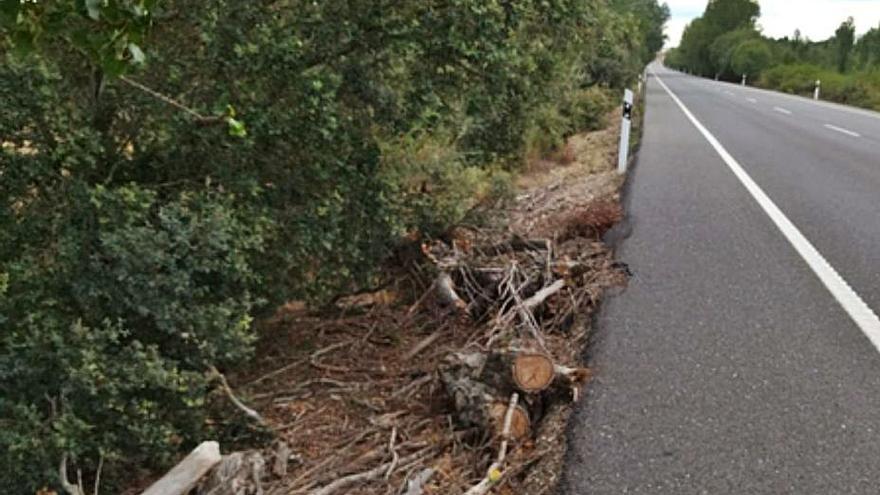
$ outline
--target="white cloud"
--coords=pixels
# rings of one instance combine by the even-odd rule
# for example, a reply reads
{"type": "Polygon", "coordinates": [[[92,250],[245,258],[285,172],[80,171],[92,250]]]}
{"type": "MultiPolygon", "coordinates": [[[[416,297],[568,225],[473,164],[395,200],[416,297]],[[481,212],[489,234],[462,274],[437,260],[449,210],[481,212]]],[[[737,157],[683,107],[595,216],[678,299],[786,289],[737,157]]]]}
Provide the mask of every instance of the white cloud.
{"type": "MultiPolygon", "coordinates": [[[[880,26],[880,1],[876,0],[764,0],[759,2],[761,6],[761,16],[758,22],[765,35],[773,37],[791,36],[796,29],[801,29],[802,35],[813,40],[823,40],[832,36],[839,25],[849,16],[854,17],[859,35],[872,27],[880,26]]],[[[708,0],[667,0],[671,13],[671,18],[667,24],[666,31],[669,38],[666,46],[677,46],[685,26],[694,18],[700,16],[705,9],[708,0]]]]}

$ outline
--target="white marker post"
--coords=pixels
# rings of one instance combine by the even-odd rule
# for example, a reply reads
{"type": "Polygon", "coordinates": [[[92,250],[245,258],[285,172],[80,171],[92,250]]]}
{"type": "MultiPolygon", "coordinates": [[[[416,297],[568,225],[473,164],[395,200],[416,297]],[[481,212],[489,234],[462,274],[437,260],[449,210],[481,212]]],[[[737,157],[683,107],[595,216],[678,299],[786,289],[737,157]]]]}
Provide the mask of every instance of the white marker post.
{"type": "Polygon", "coordinates": [[[817,80],[815,84],[814,96],[814,100],[819,100],[820,96],[821,80],[817,80]]]}
{"type": "Polygon", "coordinates": [[[632,90],[626,89],[625,91],[623,105],[623,117],[621,123],[620,143],[619,148],[618,173],[622,175],[626,173],[627,169],[630,137],[632,122],[632,116],[634,96],[632,90]]]}
{"type": "Polygon", "coordinates": [[[742,79],[742,86],[746,86],[747,82],[747,75],[745,74],[743,74],[742,79]]]}

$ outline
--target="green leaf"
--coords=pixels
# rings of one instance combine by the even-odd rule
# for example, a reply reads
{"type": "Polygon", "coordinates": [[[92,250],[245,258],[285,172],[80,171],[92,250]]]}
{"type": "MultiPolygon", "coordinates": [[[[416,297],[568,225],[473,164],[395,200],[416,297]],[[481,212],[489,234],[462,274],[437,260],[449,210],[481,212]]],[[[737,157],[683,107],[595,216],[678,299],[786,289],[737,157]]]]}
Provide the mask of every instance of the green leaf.
{"type": "Polygon", "coordinates": [[[114,55],[111,54],[104,57],[101,61],[101,67],[105,74],[111,77],[117,77],[124,74],[128,67],[125,61],[118,58],[114,55]]]}
{"type": "Polygon", "coordinates": [[[237,120],[231,117],[227,118],[228,127],[228,131],[231,136],[236,137],[242,138],[246,137],[247,133],[246,127],[243,122],[237,120]]]}
{"type": "Polygon", "coordinates": [[[85,4],[89,17],[96,21],[100,19],[100,14],[103,0],[85,0],[85,4]]]}
{"type": "Polygon", "coordinates": [[[127,48],[132,57],[133,62],[139,65],[145,63],[145,54],[137,44],[133,43],[129,43],[127,48]]]}

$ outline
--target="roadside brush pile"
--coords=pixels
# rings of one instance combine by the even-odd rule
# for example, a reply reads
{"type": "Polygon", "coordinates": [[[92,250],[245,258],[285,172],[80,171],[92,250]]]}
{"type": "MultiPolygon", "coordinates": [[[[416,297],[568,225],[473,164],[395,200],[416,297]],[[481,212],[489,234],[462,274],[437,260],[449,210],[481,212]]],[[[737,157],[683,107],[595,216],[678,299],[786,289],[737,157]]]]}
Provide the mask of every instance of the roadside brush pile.
{"type": "MultiPolygon", "coordinates": [[[[341,298],[332,313],[313,314],[297,303],[287,304],[267,325],[259,351],[259,368],[231,378],[228,393],[274,433],[274,444],[262,452],[238,453],[226,475],[216,476],[231,457],[226,455],[197,493],[342,495],[517,494],[542,495],[554,490],[565,449],[564,428],[573,403],[579,399],[592,374],[580,361],[588,339],[593,314],[606,289],[625,286],[629,273],[600,238],[622,215],[617,196],[620,181],[612,171],[591,174],[574,179],[566,174],[529,189],[504,210],[490,212],[496,226],[456,228],[441,238],[415,244],[395,269],[394,283],[379,291],[341,298]]],[[[583,173],[570,166],[570,174],[583,173]]]]}

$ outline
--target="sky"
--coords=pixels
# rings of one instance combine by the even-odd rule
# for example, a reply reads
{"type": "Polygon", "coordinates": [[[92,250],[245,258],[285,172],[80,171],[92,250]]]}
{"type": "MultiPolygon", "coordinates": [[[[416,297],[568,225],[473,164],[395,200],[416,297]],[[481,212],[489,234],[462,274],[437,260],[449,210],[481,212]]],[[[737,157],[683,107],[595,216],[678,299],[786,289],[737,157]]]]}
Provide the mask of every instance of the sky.
{"type": "MultiPolygon", "coordinates": [[[[854,17],[858,34],[862,34],[872,27],[880,26],[880,0],[759,0],[761,7],[761,16],[758,22],[765,35],[776,38],[792,35],[799,28],[804,36],[816,41],[827,39],[832,36],[839,25],[849,16],[854,17]]],[[[666,31],[668,38],[667,47],[673,47],[678,45],[685,26],[693,19],[701,15],[705,9],[708,0],[665,0],[671,11],[671,17],[666,26],[666,31]]]]}

